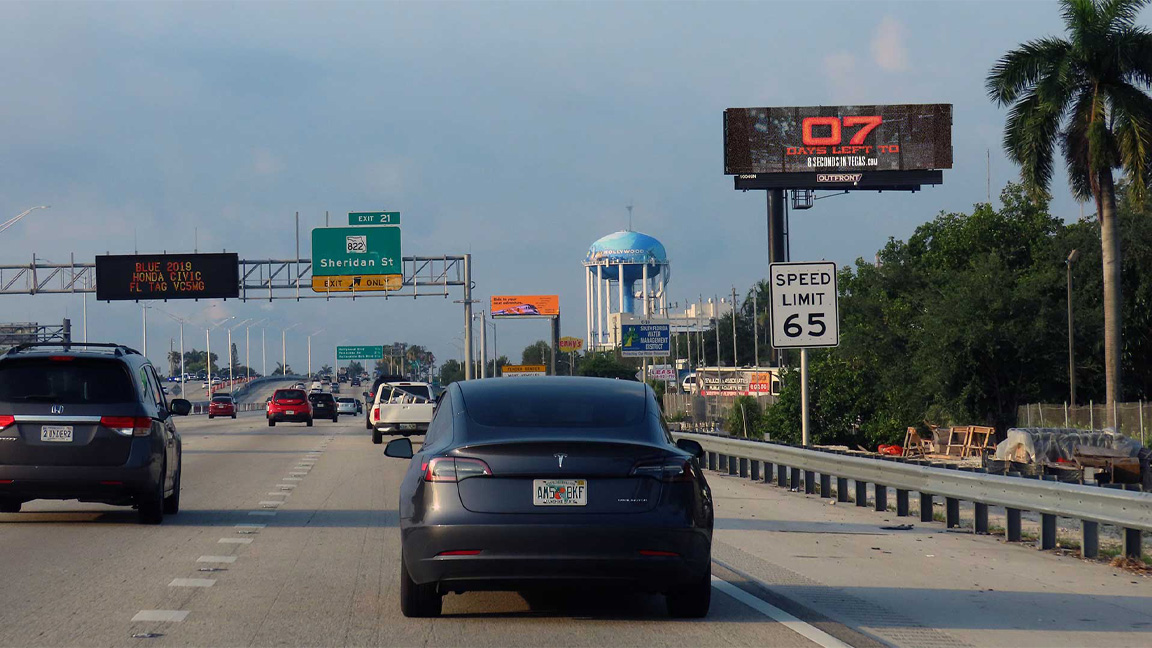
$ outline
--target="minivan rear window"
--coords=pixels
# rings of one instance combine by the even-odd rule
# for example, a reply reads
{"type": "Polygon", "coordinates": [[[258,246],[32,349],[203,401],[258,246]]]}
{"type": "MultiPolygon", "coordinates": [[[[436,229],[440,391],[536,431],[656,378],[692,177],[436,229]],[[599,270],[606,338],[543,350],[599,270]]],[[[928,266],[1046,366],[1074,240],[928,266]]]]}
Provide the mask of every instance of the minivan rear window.
{"type": "Polygon", "coordinates": [[[115,361],[83,358],[74,358],[67,360],[52,360],[45,358],[30,358],[0,363],[0,402],[38,402],[60,404],[90,404],[129,403],[138,401],[131,379],[123,364],[115,361]]]}

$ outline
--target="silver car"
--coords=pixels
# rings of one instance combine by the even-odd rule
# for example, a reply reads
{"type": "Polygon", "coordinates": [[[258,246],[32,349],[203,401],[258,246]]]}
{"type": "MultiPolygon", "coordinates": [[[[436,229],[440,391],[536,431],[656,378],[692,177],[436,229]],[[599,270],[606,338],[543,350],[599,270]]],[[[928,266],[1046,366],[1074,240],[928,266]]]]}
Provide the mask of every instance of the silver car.
{"type": "Polygon", "coordinates": [[[336,398],[337,404],[337,410],[338,414],[350,414],[354,415],[359,414],[362,410],[362,406],[359,400],[349,397],[336,398]]]}

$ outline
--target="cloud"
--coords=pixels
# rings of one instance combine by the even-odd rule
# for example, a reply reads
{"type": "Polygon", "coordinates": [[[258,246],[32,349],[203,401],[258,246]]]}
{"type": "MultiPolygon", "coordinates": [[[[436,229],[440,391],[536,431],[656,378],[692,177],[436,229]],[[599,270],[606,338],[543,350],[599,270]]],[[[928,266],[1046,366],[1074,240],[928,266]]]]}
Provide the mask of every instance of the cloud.
{"type": "Polygon", "coordinates": [[[908,50],[905,43],[905,31],[903,23],[888,15],[881,22],[874,32],[870,46],[874,63],[882,69],[888,72],[895,72],[907,70],[909,57],[908,50]]]}
{"type": "Polygon", "coordinates": [[[284,168],[284,164],[281,159],[269,150],[262,148],[257,148],[253,154],[252,169],[255,174],[259,176],[274,176],[280,173],[284,168]]]}
{"type": "Polygon", "coordinates": [[[868,94],[868,85],[862,77],[862,73],[857,64],[857,57],[847,52],[839,51],[826,55],[823,60],[824,76],[833,96],[844,97],[843,103],[862,102],[868,94]]]}

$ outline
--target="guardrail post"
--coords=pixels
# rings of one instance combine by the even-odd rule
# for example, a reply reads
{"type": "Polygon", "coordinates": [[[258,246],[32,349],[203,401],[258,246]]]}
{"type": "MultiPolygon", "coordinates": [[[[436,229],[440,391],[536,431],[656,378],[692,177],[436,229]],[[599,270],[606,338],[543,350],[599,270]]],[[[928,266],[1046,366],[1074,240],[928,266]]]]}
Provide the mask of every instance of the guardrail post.
{"type": "Polygon", "coordinates": [[[1142,532],[1138,529],[1125,528],[1123,539],[1123,550],[1126,557],[1136,560],[1140,560],[1142,555],[1142,532]]]}
{"type": "Polygon", "coordinates": [[[980,534],[989,534],[989,522],[988,505],[980,502],[974,502],[974,519],[975,533],[980,534]]]}
{"type": "Polygon", "coordinates": [[[782,464],[777,464],[777,485],[782,488],[788,488],[788,467],[782,464]]]}
{"type": "Polygon", "coordinates": [[[1021,510],[1012,508],[1006,508],[1006,540],[1009,542],[1019,542],[1021,539],[1021,510]]]}
{"type": "Polygon", "coordinates": [[[801,472],[798,467],[790,467],[790,477],[789,486],[790,490],[797,491],[798,493],[800,486],[801,472]]]}
{"type": "Polygon", "coordinates": [[[816,492],[815,475],[815,471],[804,471],[804,490],[805,494],[813,494],[816,492]]]}
{"type": "Polygon", "coordinates": [[[855,504],[859,507],[867,507],[867,482],[863,482],[858,480],[855,483],[855,504]]]}
{"type": "Polygon", "coordinates": [[[831,479],[830,475],[821,473],[820,478],[820,497],[826,499],[832,497],[831,479]]]}
{"type": "Polygon", "coordinates": [[[1039,550],[1050,550],[1055,548],[1056,544],[1056,528],[1057,516],[1049,514],[1041,514],[1041,529],[1039,550]]]}
{"type": "Polygon", "coordinates": [[[718,471],[724,473],[728,471],[729,456],[722,454],[718,454],[718,471]]]}
{"type": "Polygon", "coordinates": [[[896,512],[897,516],[904,517],[909,515],[909,491],[902,489],[896,489],[896,512]]]}
{"type": "Polygon", "coordinates": [[[773,464],[770,462],[763,462],[763,481],[766,483],[770,483],[774,480],[773,468],[773,464]]]}
{"type": "Polygon", "coordinates": [[[707,454],[707,463],[709,471],[716,471],[718,463],[717,453],[709,451],[707,454]]]}
{"type": "Polygon", "coordinates": [[[930,522],[934,521],[933,500],[933,495],[929,493],[920,493],[920,518],[921,522],[930,522]]]}
{"type": "Polygon", "coordinates": [[[837,477],[837,502],[841,503],[845,503],[849,501],[849,486],[848,488],[849,479],[842,477],[837,477]]]}
{"type": "Polygon", "coordinates": [[[761,462],[757,460],[750,460],[750,479],[753,481],[760,481],[760,466],[761,462]]]}
{"type": "Polygon", "coordinates": [[[738,459],[739,469],[738,471],[741,478],[747,478],[749,472],[748,459],[742,457],[738,459]]]}
{"type": "Polygon", "coordinates": [[[1097,522],[1086,520],[1081,520],[1081,554],[1082,558],[1091,559],[1097,558],[1099,553],[1099,526],[1097,522]]]}
{"type": "Polygon", "coordinates": [[[955,528],[960,525],[959,504],[959,500],[955,498],[946,498],[946,528],[955,528]]]}
{"type": "Polygon", "coordinates": [[[887,486],[875,483],[874,488],[875,510],[882,512],[887,510],[887,486]]]}
{"type": "Polygon", "coordinates": [[[738,466],[740,459],[734,456],[729,456],[727,460],[727,471],[730,476],[734,476],[738,474],[738,466]]]}

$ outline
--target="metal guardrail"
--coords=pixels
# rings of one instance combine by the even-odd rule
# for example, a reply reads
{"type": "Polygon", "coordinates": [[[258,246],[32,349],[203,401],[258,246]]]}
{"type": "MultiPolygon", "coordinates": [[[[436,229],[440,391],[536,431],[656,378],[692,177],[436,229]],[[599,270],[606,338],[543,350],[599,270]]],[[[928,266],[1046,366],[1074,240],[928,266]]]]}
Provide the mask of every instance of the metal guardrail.
{"type": "Polygon", "coordinates": [[[1142,531],[1152,531],[1152,494],[1000,475],[854,456],[837,452],[703,434],[673,432],[674,438],[698,441],[707,453],[707,468],[757,480],[772,481],[775,467],[777,484],[786,487],[815,494],[818,474],[820,495],[825,498],[833,497],[831,479],[836,478],[836,497],[839,502],[849,502],[848,480],[855,482],[856,506],[867,507],[867,484],[873,484],[875,509],[887,512],[887,488],[896,488],[896,515],[909,516],[909,492],[920,493],[921,521],[933,521],[933,497],[945,497],[945,523],[950,529],[959,525],[959,501],[972,501],[975,506],[975,532],[988,533],[988,506],[1001,506],[1007,510],[1007,541],[1021,541],[1021,511],[1031,511],[1041,514],[1040,549],[1055,549],[1057,517],[1081,519],[1082,555],[1093,558],[1098,555],[1098,524],[1108,524],[1123,528],[1124,554],[1138,559],[1142,551],[1142,531]]]}

